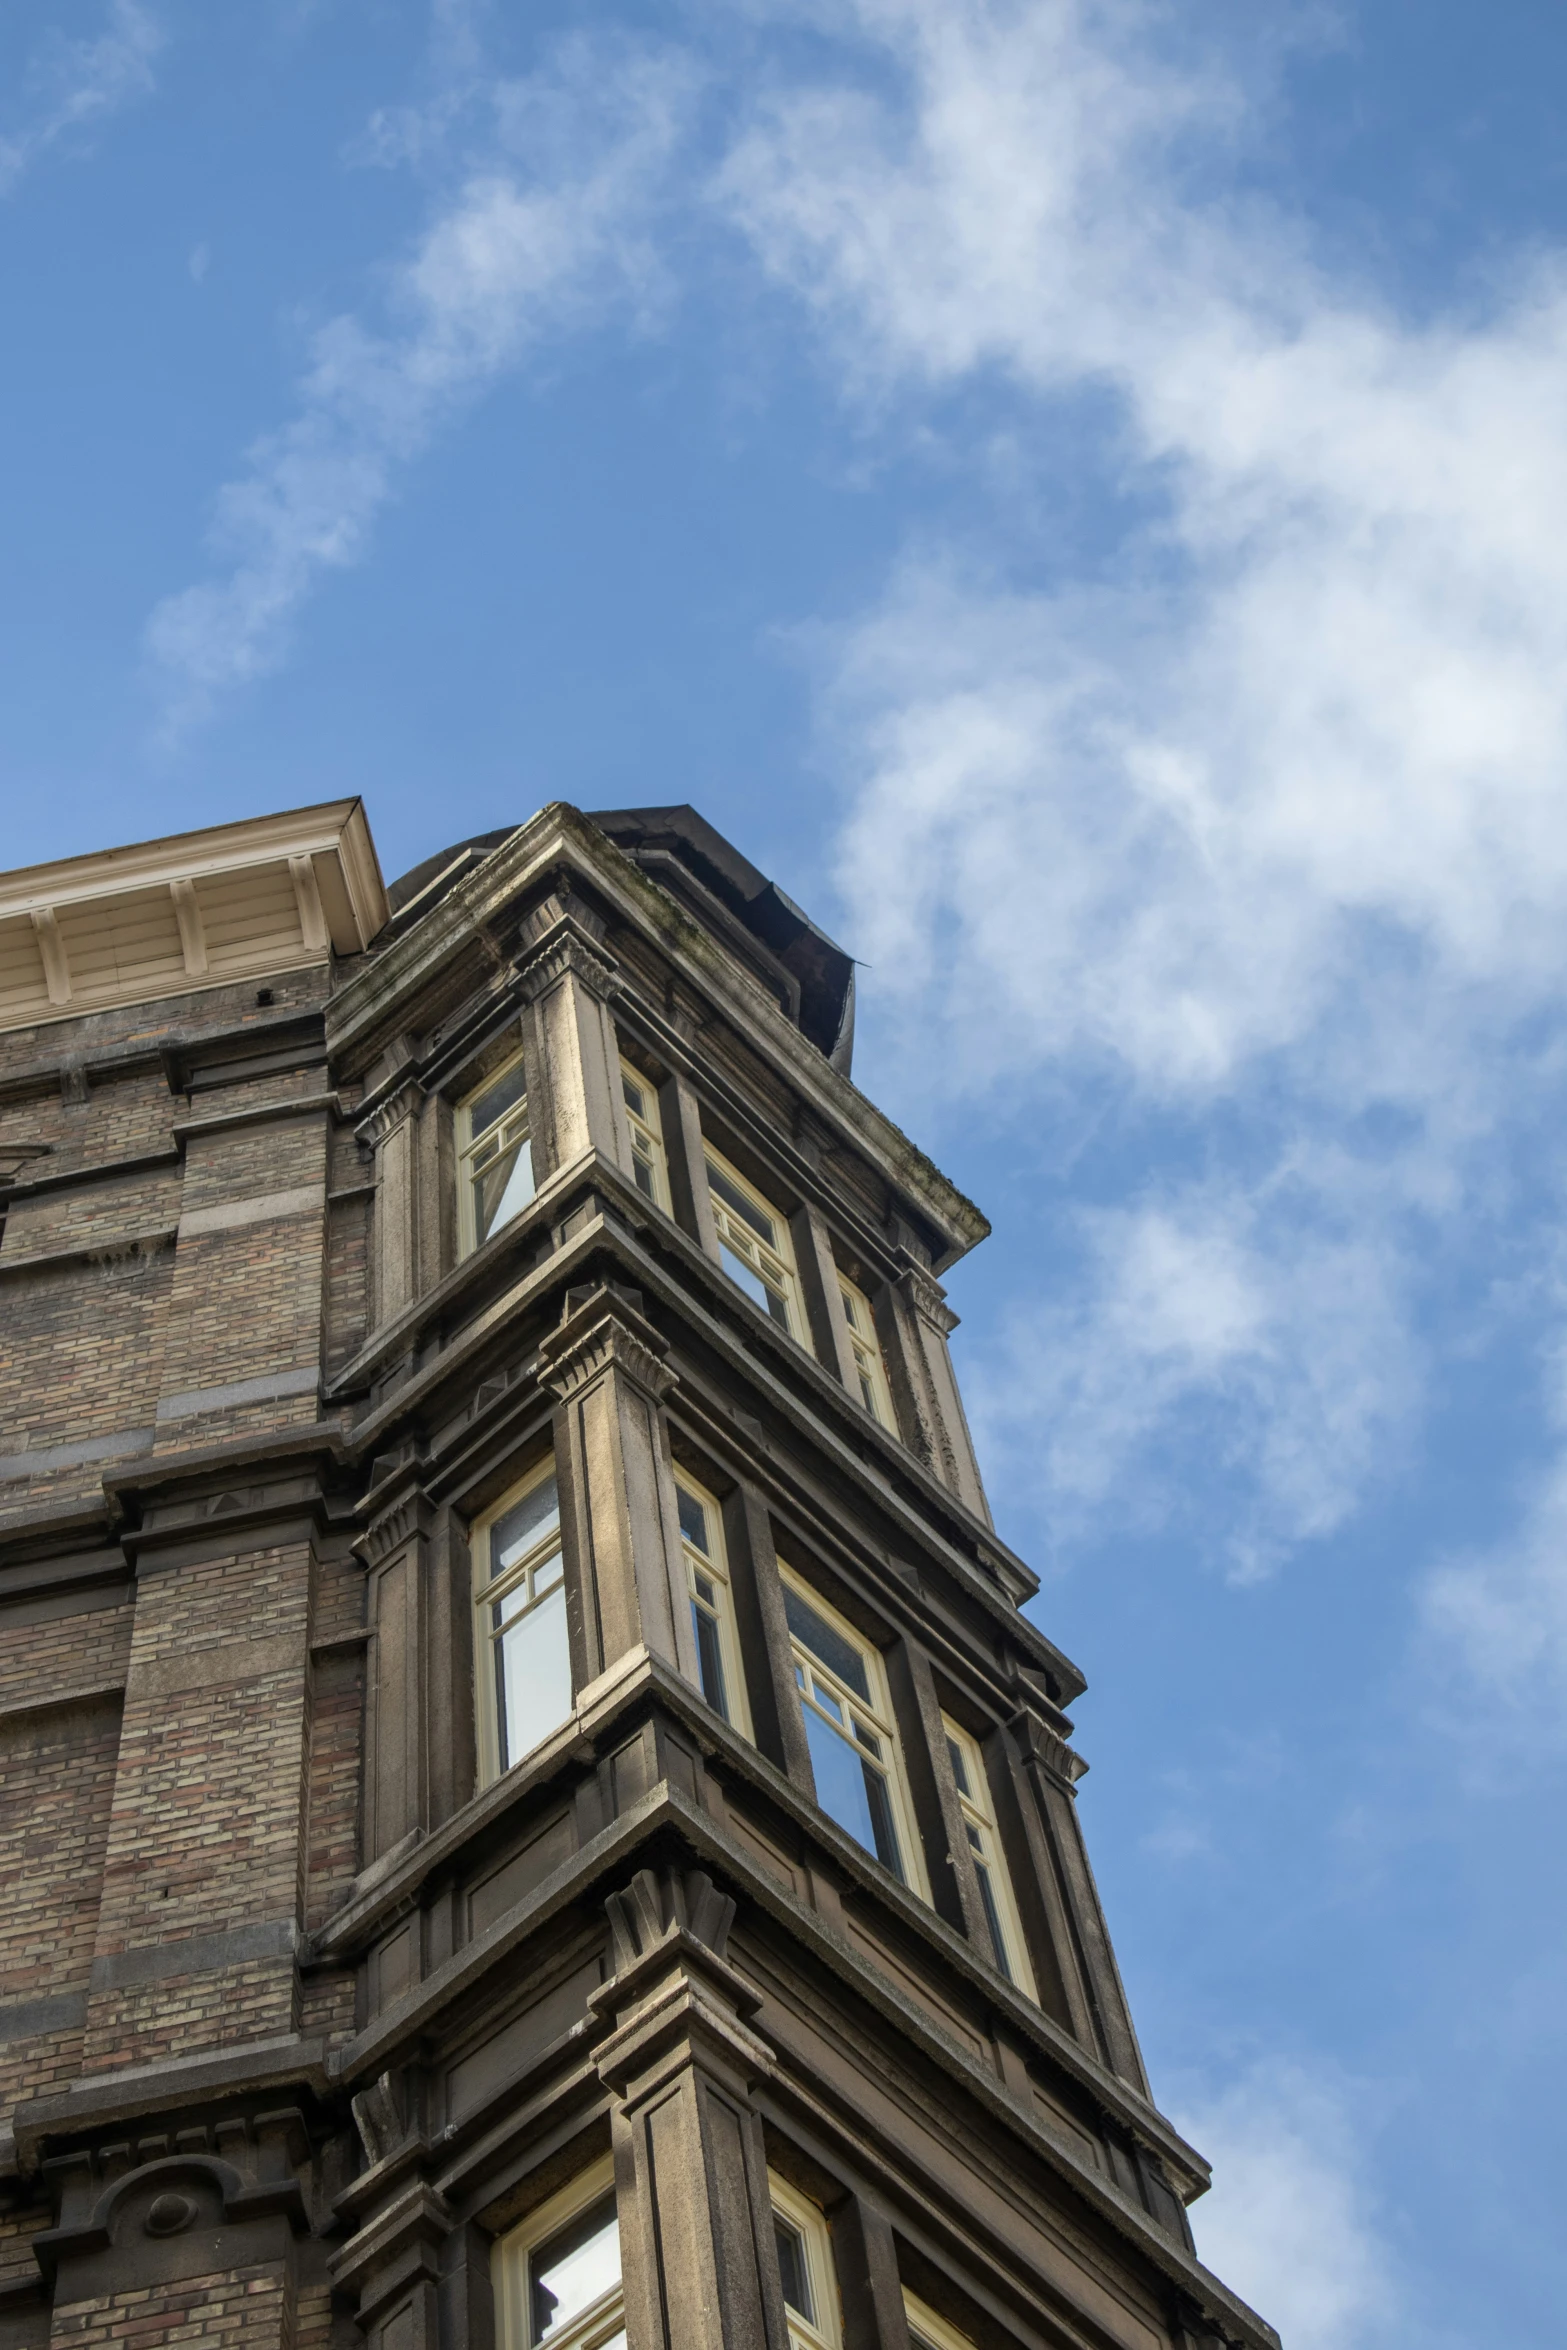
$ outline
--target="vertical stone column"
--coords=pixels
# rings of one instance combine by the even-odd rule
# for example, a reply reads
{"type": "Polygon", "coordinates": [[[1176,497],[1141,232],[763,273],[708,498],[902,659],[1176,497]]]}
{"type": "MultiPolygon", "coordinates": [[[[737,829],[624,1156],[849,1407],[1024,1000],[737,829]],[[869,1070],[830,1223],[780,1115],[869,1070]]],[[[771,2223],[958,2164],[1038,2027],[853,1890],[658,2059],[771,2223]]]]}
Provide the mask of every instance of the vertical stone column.
{"type": "Polygon", "coordinates": [[[432,1522],[431,1508],[416,1484],[397,1479],[399,1490],[383,1497],[360,1544],[368,1581],[366,1620],[371,1634],[368,1658],[363,1860],[370,1864],[429,1825],[428,1714],[426,1663],[430,1645],[427,1560],[432,1522]]]}
{"type": "Polygon", "coordinates": [[[614,1291],[601,1287],[575,1308],[540,1349],[540,1378],[560,1399],[555,1449],[561,1472],[562,1525],[579,1692],[623,1659],[646,1648],[695,1683],[699,1672],[680,1542],[672,1457],[662,1402],[676,1380],[664,1366],[665,1342],[636,1309],[614,1291]]]}
{"type": "Polygon", "coordinates": [[[943,1289],[924,1268],[907,1259],[903,1275],[879,1300],[881,1331],[899,1390],[898,1403],[914,1448],[961,1502],[986,1524],[992,1523],[947,1341],[959,1318],[946,1306],[943,1289]]]}
{"type": "Polygon", "coordinates": [[[596,2052],[599,2075],[611,2092],[628,2350],[787,2350],[787,2329],[774,2250],[765,2147],[750,2091],[774,2067],[771,2052],[748,2024],[761,2002],[723,1956],[735,1905],[700,1872],[643,1870],[609,1904],[616,1972],[590,2002],[614,2027],[596,2052]]]}
{"type": "Polygon", "coordinates": [[[615,963],[574,912],[565,911],[550,925],[519,967],[520,986],[531,1024],[530,1119],[539,1181],[596,1150],[627,1173],[631,1171],[630,1136],[622,1094],[618,1041],[609,1006],[621,983],[615,963]]]}
{"type": "Polygon", "coordinates": [[[1147,2095],[1148,2082],[1082,1834],[1073,1786],[1086,1767],[1035,1703],[1025,1703],[1008,1730],[1019,1758],[1020,1806],[1033,1864],[1031,1872],[1046,1911],[1057,1972],[1075,2032],[1116,2074],[1147,2095]]]}
{"type": "Polygon", "coordinates": [[[421,1239],[419,1206],[419,1123],[425,1097],[418,1083],[410,1081],[398,1087],[358,1129],[359,1139],[374,1150],[376,1167],[373,1268],[373,1318],[376,1326],[386,1325],[413,1304],[421,1290],[421,1239]]]}

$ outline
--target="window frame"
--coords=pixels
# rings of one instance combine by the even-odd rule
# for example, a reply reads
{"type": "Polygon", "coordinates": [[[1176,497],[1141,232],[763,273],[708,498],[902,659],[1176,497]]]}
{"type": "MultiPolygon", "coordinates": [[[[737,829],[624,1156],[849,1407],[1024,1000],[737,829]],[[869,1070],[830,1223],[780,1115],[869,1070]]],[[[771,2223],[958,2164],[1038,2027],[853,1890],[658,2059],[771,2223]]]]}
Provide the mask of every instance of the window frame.
{"type": "Polygon", "coordinates": [[[850,1352],[861,1382],[861,1401],[869,1416],[889,1434],[900,1435],[885,1355],[880,1342],[870,1298],[838,1267],[837,1278],[847,1326],[850,1352]],[[863,1331],[857,1317],[863,1313],[863,1331]]]}
{"type": "MultiPolygon", "coordinates": [[[[491,2269],[500,2350],[531,2350],[528,2304],[531,2255],[564,2226],[615,2187],[613,2154],[602,2156],[492,2244],[491,2269]]],[[[625,2330],[623,2249],[620,2283],[582,2313],[579,2319],[543,2350],[598,2350],[625,2330]]]]}
{"type": "MultiPolygon", "coordinates": [[[[677,1498],[682,1488],[702,1509],[713,1547],[704,1554],[680,1524],[681,1548],[686,1570],[687,1590],[693,1613],[710,1613],[717,1627],[719,1658],[730,1710],[712,1709],[749,1743],[755,1744],[721,1505],[709,1489],[677,1460],[674,1470],[677,1498]],[[698,1572],[716,1586],[719,1605],[710,1612],[693,1587],[698,1572]]],[[[696,1639],[700,1669],[700,1638],[696,1639]]]]}
{"type": "Polygon", "coordinates": [[[906,2288],[902,2290],[902,2299],[913,2350],[948,2350],[976,2350],[975,2342],[906,2288]]]}
{"type": "Polygon", "coordinates": [[[666,1214],[672,1213],[668,1165],[657,1086],[621,1052],[619,1059],[623,1105],[631,1141],[632,1177],[642,1195],[666,1214]],[[641,1112],[626,1098],[625,1088],[630,1083],[648,1106],[641,1112]],[[652,1187],[649,1191],[637,1179],[638,1164],[647,1166],[652,1187]],[[639,1140],[646,1146],[641,1153],[638,1149],[639,1140]]]}
{"type": "MultiPolygon", "coordinates": [[[[888,1759],[883,1775],[887,1782],[895,1832],[906,1871],[901,1878],[887,1872],[929,1906],[933,1906],[923,1847],[909,1783],[902,1733],[893,1704],[885,1660],[878,1646],[828,1602],[817,1587],[782,1559],[777,1568],[784,1588],[791,1588],[860,1654],[872,1694],[869,1704],[808,1649],[804,1669],[827,1682],[852,1714],[864,1715],[871,1730],[887,1743],[888,1759]]],[[[864,1761],[863,1750],[843,1735],[843,1722],[834,1722],[828,1709],[812,1703],[802,1683],[801,1642],[789,1626],[790,1660],[795,1693],[803,1714],[807,1707],[818,1713],[829,1730],[864,1761]]],[[[861,1845],[873,1863],[886,1867],[874,1850],[861,1845]]]]}
{"type": "MultiPolygon", "coordinates": [[[[776,1267],[770,1281],[768,1269],[759,1262],[753,1267],[764,1288],[774,1288],[786,1309],[782,1317],[765,1307],[756,1307],[777,1327],[804,1345],[806,1325],[800,1282],[789,1217],[738,1170],[705,1134],[702,1140],[703,1178],[718,1244],[748,1264],[763,1249],[776,1267]],[[776,1245],[770,1245],[714,1191],[711,1177],[714,1170],[737,1189],[769,1222],[779,1237],[776,1245]]],[[[721,1263],[721,1269],[743,1296],[748,1294],[721,1263]]]]}
{"type": "MultiPolygon", "coordinates": [[[[562,1563],[559,1584],[534,1597],[534,1606],[560,1588],[564,1610],[565,1569],[558,1470],[553,1451],[548,1451],[471,1522],[468,1530],[473,1638],[477,1785],[481,1790],[496,1783],[555,1733],[551,1730],[523,1752],[502,1763],[499,1708],[494,1659],[500,1644],[486,1613],[555,1557],[562,1563]],[[553,1478],[557,1492],[557,1514],[553,1535],[546,1535],[507,1570],[497,1593],[488,1572],[490,1537],[495,1526],[534,1488],[553,1478]]],[[[571,1719],[575,1709],[576,1684],[573,1670],[569,1706],[556,1729],[571,1719]]]]}
{"type": "Polygon", "coordinates": [[[495,1225],[480,1238],[476,1210],[474,1157],[493,1129],[476,1138],[472,1130],[472,1105],[512,1070],[521,1068],[524,1088],[518,1100],[497,1122],[502,1134],[501,1149],[508,1147],[506,1128],[517,1120],[521,1121],[520,1150],[527,1155],[531,1184],[530,1197],[505,1221],[509,1224],[538,1194],[538,1168],[533,1158],[528,1075],[525,1049],[519,1040],[515,1049],[488,1069],[454,1102],[453,1133],[458,1192],[457,1210],[459,1262],[471,1255],[505,1225],[495,1225]]]}
{"type": "Polygon", "coordinates": [[[828,2223],[821,2209],[772,2169],[767,2173],[771,2210],[796,2232],[803,2244],[817,2317],[808,2319],[786,2303],[785,2314],[791,2350],[842,2350],[841,2298],[828,2223]]]}
{"type": "MultiPolygon", "coordinates": [[[[970,1857],[977,1878],[981,1864],[987,1871],[1008,1962],[1004,1965],[991,1954],[999,1972],[1034,2003],[1039,2005],[1036,1981],[996,1817],[988,1771],[979,1741],[943,1710],[940,1717],[959,1810],[967,1836],[970,1857]],[[962,1761],[962,1772],[953,1763],[953,1750],[962,1761]]],[[[995,1928],[987,1913],[992,1939],[995,1928]]]]}

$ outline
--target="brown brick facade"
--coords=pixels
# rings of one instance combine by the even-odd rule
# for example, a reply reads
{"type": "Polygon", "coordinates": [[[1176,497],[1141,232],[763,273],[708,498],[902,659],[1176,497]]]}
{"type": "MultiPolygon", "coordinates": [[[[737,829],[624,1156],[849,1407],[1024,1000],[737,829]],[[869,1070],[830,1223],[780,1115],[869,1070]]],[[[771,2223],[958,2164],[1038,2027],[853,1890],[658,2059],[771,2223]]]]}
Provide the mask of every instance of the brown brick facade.
{"type": "MultiPolygon", "coordinates": [[[[1206,2174],[1151,2102],[1077,1824],[1068,1704],[1082,1678],[1018,1610],[1036,1583],[992,1527],[950,1363],[939,1273],[984,1234],[983,1219],[847,1082],[846,960],[687,810],[587,819],[557,806],[383,897],[361,816],[346,804],[137,850],[137,885],[227,909],[244,974],[136,999],[134,973],[0,1040],[0,2344],[263,2350],[527,2350],[495,2292],[509,2230],[613,2149],[629,2350],[790,2350],[768,2178],[823,2215],[839,2350],[910,2350],[902,2294],[914,2291],[976,2350],[1270,2350],[1270,2331],[1194,2263],[1182,2209],[1206,2174]],[[559,1481],[571,1710],[498,1776],[485,1744],[487,1632],[471,1580],[485,1513],[547,1463],[559,1481]],[[785,1570],[880,1654],[921,1862],[900,1881],[819,1802],[791,1653],[785,1570]],[[466,1101],[520,1053],[537,1196],[464,1257],[457,1190],[466,1101]],[[739,1167],[795,1238],[798,1324],[785,1333],[725,1273],[706,1192],[705,1147],[739,1167]],[[705,1694],[682,1553],[677,1479],[699,1486],[721,1517],[747,1734],[705,1694]],[[985,1756],[996,1845],[1030,1954],[1028,1995],[997,1966],[941,1726],[945,1709],[985,1756]],[[854,1393],[839,1274],[873,1304],[897,1426],[877,1424],[854,1393]],[[620,1088],[623,1057],[657,1100],[665,1156],[653,1197],[637,1172],[620,1088]]],[[[120,869],[91,859],[0,881],[0,923],[58,896],[79,911],[120,869]]]]}

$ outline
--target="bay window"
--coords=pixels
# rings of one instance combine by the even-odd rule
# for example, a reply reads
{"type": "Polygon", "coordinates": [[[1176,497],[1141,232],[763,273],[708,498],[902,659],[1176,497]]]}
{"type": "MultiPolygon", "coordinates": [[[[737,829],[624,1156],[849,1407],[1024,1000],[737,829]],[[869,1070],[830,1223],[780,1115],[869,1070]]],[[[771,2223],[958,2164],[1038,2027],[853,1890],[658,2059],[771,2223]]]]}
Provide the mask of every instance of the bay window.
{"type": "Polygon", "coordinates": [[[898,1432],[884,1356],[877,1336],[871,1306],[864,1293],[840,1273],[839,1284],[849,1336],[850,1348],[857,1376],[860,1399],[869,1415],[892,1434],[898,1432]]]}
{"type": "Polygon", "coordinates": [[[942,1722],[967,1842],[977,1881],[995,1964],[1004,1977],[1033,1998],[1037,1996],[1016,1905],[999,1840],[986,1770],[978,1742],[945,1714],[942,1722]]]}
{"type": "Polygon", "coordinates": [[[621,1063],[622,1094],[630,1133],[633,1177],[638,1187],[650,1202],[668,1211],[670,1203],[666,1162],[657,1095],[652,1083],[623,1059],[621,1063]]]}
{"type": "Polygon", "coordinates": [[[493,2258],[502,2350],[624,2350],[625,2336],[620,2248],[611,2158],[604,2158],[497,2243],[493,2258]]]}
{"type": "Polygon", "coordinates": [[[481,1783],[500,1776],[570,1717],[573,1704],[557,1484],[552,1466],[534,1473],[473,1527],[472,1545],[475,1611],[475,1667],[481,1783]]]}
{"type": "Polygon", "coordinates": [[[797,1277],[787,1219],[708,1145],[705,1154],[706,1177],[721,1262],[732,1280],[777,1323],[798,1338],[805,1327],[800,1309],[797,1277]]]}
{"type": "Polygon", "coordinates": [[[838,2350],[842,2340],[839,2301],[829,2230],[820,2210],[774,2173],[769,2178],[777,2255],[791,2350],[838,2350]]]}
{"type": "Polygon", "coordinates": [[[881,1653],[795,1576],[783,1574],[783,1592],[795,1677],[820,1806],[897,1878],[928,1901],[929,1897],[881,1653]]]}
{"type": "Polygon", "coordinates": [[[749,1740],[752,1732],[719,1503],[683,1471],[677,1474],[677,1502],[689,1597],[703,1693],[712,1709],[749,1740]]]}
{"type": "Polygon", "coordinates": [[[459,1172],[459,1235],[462,1254],[468,1255],[530,1202],[536,1190],[530,1139],[524,1064],[520,1052],[491,1074],[457,1106],[456,1135],[459,1172]]]}

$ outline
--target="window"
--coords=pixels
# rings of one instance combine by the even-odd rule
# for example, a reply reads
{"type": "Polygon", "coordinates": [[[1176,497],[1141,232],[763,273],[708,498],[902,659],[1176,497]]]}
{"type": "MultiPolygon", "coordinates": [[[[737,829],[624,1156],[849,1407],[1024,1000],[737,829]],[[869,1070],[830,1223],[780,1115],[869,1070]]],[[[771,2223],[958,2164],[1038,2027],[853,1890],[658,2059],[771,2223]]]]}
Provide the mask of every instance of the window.
{"type": "Polygon", "coordinates": [[[781,2282],[792,2350],[838,2350],[841,2338],[839,2302],[828,2228],[821,2210],[772,2173],[769,2182],[781,2282]]]}
{"type": "Polygon", "coordinates": [[[490,1076],[460,1105],[457,1114],[460,1237],[462,1254],[470,1253],[530,1202],[535,1190],[522,1055],[518,1054],[490,1076]]]}
{"type": "Polygon", "coordinates": [[[795,1578],[785,1575],[783,1589],[795,1673],[820,1806],[899,1879],[928,1900],[918,1840],[915,1836],[882,1658],[878,1652],[795,1578]]]}
{"type": "Polygon", "coordinates": [[[998,1837],[985,1766],[977,1741],[944,1714],[942,1720],[963,1822],[986,1919],[995,1962],[1003,1976],[1032,1997],[1037,1997],[1016,1906],[998,1837]]]}
{"type": "Polygon", "coordinates": [[[497,2243],[493,2256],[502,2350],[625,2350],[620,2250],[611,2158],[604,2158],[497,2243]]]}
{"type": "Polygon", "coordinates": [[[554,1472],[546,1466],[475,1526],[472,1548],[477,1618],[475,1648],[481,1776],[486,1782],[506,1771],[571,1716],[573,1697],[562,1563],[558,1492],[554,1472]]]}
{"type": "Polygon", "coordinates": [[[903,2297],[911,2350],[975,2350],[972,2341],[916,2297],[905,2290],[903,2297]]]}
{"type": "Polygon", "coordinates": [[[706,1153],[706,1172],[721,1261],[728,1275],[776,1322],[798,1338],[802,1329],[792,1248],[786,1221],[731,1167],[710,1149],[706,1153]]]}
{"type": "Polygon", "coordinates": [[[681,1472],[677,1477],[678,1510],[702,1690],[711,1708],[749,1740],[752,1734],[719,1507],[714,1497],[681,1472]]]}
{"type": "Polygon", "coordinates": [[[867,1412],[885,1429],[898,1433],[885,1361],[876,1333],[871,1306],[864,1293],[840,1274],[839,1283],[849,1334],[850,1347],[858,1378],[860,1398],[867,1412]]]}
{"type": "Polygon", "coordinates": [[[622,1091],[631,1137],[632,1169],[637,1186],[651,1202],[667,1211],[669,1206],[668,1181],[657,1096],[653,1085],[628,1063],[621,1060],[622,1091]]]}

